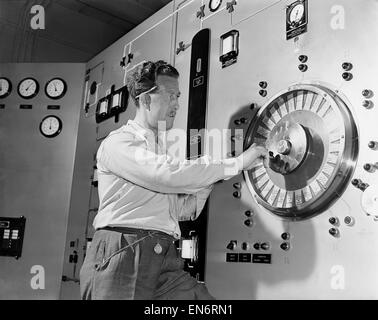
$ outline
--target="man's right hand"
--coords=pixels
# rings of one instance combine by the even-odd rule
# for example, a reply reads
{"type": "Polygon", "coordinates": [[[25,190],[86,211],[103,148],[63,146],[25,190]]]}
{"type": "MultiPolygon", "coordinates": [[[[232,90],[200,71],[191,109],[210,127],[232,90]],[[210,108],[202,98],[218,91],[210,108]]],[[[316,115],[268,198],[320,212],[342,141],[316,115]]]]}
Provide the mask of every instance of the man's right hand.
{"type": "Polygon", "coordinates": [[[254,143],[247,149],[241,154],[237,157],[239,168],[242,168],[242,170],[248,170],[252,169],[254,163],[259,159],[263,160],[265,168],[266,167],[268,167],[269,163],[268,157],[269,159],[268,151],[265,147],[261,146],[258,146],[258,145],[254,143]]]}

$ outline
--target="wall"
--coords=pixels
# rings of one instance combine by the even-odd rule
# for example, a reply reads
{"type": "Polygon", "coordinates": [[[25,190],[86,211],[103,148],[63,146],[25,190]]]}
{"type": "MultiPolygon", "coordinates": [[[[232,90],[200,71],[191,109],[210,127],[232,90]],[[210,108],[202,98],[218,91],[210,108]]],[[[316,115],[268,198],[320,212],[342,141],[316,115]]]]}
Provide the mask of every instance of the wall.
{"type": "Polygon", "coordinates": [[[26,224],[22,255],[19,260],[9,257],[0,257],[0,299],[58,299],[60,290],[70,200],[77,138],[84,73],[85,64],[44,64],[0,64],[0,76],[9,78],[13,85],[12,93],[0,102],[6,106],[0,110],[0,213],[1,217],[18,217],[22,215],[26,217],[26,224]],[[62,131],[56,138],[45,138],[39,131],[40,121],[48,114],[58,115],[64,123],[62,131]],[[67,82],[68,88],[66,95],[59,100],[51,100],[45,95],[44,86],[52,77],[61,77],[67,82]],[[17,86],[20,80],[29,76],[35,77],[40,85],[39,95],[30,100],[21,99],[17,93],[17,86]],[[34,275],[30,272],[33,266],[42,266],[45,273],[44,289],[33,290],[30,284],[34,275]],[[19,110],[19,104],[32,104],[33,108],[29,110],[19,110]],[[60,105],[60,110],[46,110],[49,104],[60,105]]]}

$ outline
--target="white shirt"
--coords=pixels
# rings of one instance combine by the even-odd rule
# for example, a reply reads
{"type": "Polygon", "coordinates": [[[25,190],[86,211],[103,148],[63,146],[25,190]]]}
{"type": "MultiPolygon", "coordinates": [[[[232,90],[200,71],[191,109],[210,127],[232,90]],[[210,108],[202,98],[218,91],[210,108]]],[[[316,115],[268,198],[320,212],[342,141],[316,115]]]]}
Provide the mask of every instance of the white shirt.
{"type": "Polygon", "coordinates": [[[167,154],[160,142],[156,143],[155,136],[151,130],[144,128],[134,121],[130,119],[127,124],[109,134],[100,145],[97,154],[98,190],[100,203],[98,212],[93,223],[95,229],[107,226],[127,227],[143,229],[158,230],[180,239],[181,234],[178,221],[193,219],[197,218],[204,206],[207,198],[212,190],[212,184],[221,179],[228,179],[240,172],[235,158],[213,161],[207,156],[192,160],[178,161],[167,154]]]}

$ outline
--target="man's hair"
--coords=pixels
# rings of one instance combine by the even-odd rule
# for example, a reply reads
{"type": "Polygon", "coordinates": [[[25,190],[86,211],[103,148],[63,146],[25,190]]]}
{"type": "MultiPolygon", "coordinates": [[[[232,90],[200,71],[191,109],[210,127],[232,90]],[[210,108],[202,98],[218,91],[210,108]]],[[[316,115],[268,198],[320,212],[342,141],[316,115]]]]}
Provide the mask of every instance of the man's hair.
{"type": "Polygon", "coordinates": [[[148,61],[141,64],[130,71],[127,75],[127,82],[126,84],[130,95],[133,99],[136,106],[140,106],[138,100],[139,95],[152,89],[156,84],[157,76],[162,75],[178,78],[179,74],[177,70],[172,66],[164,61],[160,60],[155,62],[148,61]]]}

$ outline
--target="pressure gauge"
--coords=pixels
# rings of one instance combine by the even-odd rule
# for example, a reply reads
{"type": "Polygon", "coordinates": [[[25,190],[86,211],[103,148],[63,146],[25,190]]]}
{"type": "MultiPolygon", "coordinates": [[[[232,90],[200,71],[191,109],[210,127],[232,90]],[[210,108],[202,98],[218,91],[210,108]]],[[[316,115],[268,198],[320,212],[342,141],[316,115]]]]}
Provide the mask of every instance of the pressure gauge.
{"type": "Polygon", "coordinates": [[[209,8],[211,12],[214,12],[218,10],[222,2],[222,0],[210,0],[209,4],[209,8]]]}
{"type": "Polygon", "coordinates": [[[0,79],[0,98],[4,98],[8,96],[11,92],[12,88],[12,84],[11,84],[10,80],[4,77],[3,77],[1,78],[0,79]]]}
{"type": "Polygon", "coordinates": [[[291,8],[291,10],[289,14],[289,22],[293,25],[298,25],[300,21],[304,18],[305,11],[304,4],[300,2],[299,2],[291,8]]]}
{"type": "Polygon", "coordinates": [[[19,83],[18,88],[18,93],[22,98],[26,99],[30,99],[34,97],[38,94],[39,90],[39,85],[37,81],[33,78],[25,78],[19,83]]]}
{"type": "Polygon", "coordinates": [[[56,136],[61,132],[62,128],[62,123],[61,119],[56,116],[50,115],[48,116],[47,116],[41,121],[40,126],[40,132],[46,137],[51,138],[56,136]]]}
{"type": "Polygon", "coordinates": [[[45,87],[45,92],[48,97],[52,99],[59,99],[64,96],[67,90],[67,86],[65,81],[63,79],[59,78],[54,78],[47,82],[47,83],[45,87]]]}

